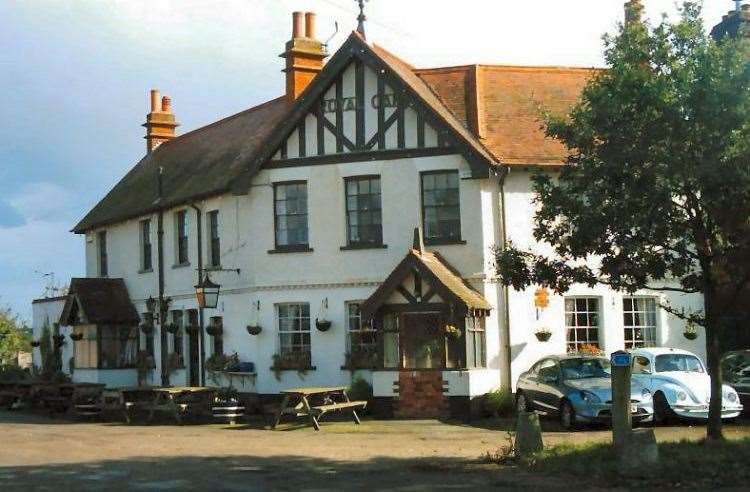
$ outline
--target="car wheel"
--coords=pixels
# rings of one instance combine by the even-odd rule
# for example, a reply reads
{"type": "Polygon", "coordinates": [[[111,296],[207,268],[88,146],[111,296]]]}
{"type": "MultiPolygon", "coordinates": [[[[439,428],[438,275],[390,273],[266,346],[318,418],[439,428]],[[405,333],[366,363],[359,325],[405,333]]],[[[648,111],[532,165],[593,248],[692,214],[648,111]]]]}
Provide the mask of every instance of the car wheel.
{"type": "Polygon", "coordinates": [[[517,413],[525,412],[529,412],[530,410],[529,404],[526,398],[525,393],[519,392],[516,398],[516,407],[517,413]]]}
{"type": "Polygon", "coordinates": [[[572,405],[569,401],[564,401],[561,406],[559,411],[560,419],[561,426],[566,430],[571,430],[575,429],[576,425],[576,416],[575,411],[572,405]]]}
{"type": "Polygon", "coordinates": [[[654,424],[669,424],[673,420],[675,415],[663,393],[657,392],[654,396],[654,413],[653,420],[654,424]]]}

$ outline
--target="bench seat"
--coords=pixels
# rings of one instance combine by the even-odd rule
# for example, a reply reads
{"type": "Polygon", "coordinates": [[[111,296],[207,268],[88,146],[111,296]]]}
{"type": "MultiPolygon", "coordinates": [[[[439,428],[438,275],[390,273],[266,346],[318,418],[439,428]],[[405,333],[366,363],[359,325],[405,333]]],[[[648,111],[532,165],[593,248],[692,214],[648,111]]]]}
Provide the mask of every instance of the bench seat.
{"type": "Polygon", "coordinates": [[[368,403],[365,401],[352,401],[350,402],[344,402],[321,405],[313,406],[312,409],[316,410],[322,413],[333,411],[336,411],[348,409],[355,409],[360,408],[364,409],[368,403]]]}

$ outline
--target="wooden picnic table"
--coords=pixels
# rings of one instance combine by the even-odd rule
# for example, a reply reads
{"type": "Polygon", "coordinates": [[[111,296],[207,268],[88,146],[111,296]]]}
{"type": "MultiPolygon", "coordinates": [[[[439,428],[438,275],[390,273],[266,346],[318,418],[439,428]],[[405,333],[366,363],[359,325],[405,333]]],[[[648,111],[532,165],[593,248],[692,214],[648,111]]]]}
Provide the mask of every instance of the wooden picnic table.
{"type": "Polygon", "coordinates": [[[152,422],[157,411],[173,416],[178,424],[182,424],[183,418],[189,416],[198,416],[211,415],[211,404],[216,388],[200,387],[157,387],[155,388],[126,388],[121,390],[124,404],[126,421],[130,424],[132,411],[139,409],[148,411],[147,422],[152,422]]]}
{"type": "Polygon", "coordinates": [[[360,420],[356,410],[366,408],[367,401],[351,401],[346,393],[346,387],[309,387],[307,388],[294,388],[280,392],[284,395],[281,406],[271,428],[275,429],[284,415],[292,415],[296,417],[306,417],[317,432],[320,429],[319,421],[325,413],[338,411],[350,411],[354,421],[359,426],[360,420]]]}

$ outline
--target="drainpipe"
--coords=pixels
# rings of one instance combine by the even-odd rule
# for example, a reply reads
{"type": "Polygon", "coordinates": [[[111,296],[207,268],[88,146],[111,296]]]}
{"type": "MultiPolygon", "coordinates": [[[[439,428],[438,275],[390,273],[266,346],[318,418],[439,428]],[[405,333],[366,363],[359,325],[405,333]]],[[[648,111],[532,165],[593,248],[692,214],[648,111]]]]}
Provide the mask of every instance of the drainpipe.
{"type": "MultiPolygon", "coordinates": [[[[198,270],[199,284],[203,277],[203,259],[202,220],[202,210],[194,204],[190,205],[196,212],[197,242],[198,270]]],[[[205,385],[205,349],[204,320],[204,310],[199,305],[198,310],[198,316],[200,339],[200,382],[201,386],[205,385]]]]}
{"type": "MultiPolygon", "coordinates": [[[[501,386],[508,389],[512,388],[511,360],[512,356],[510,337],[509,286],[503,285],[503,308],[505,336],[501,336],[501,348],[505,353],[506,365],[502,368],[501,377],[501,386]]],[[[502,247],[504,251],[507,246],[506,211],[505,192],[505,179],[510,171],[509,167],[500,179],[501,228],[501,233],[502,247]]]]}
{"type": "Polygon", "coordinates": [[[166,333],[164,329],[165,314],[162,308],[164,301],[164,288],[165,284],[164,275],[164,261],[163,238],[164,232],[163,227],[162,188],[162,180],[163,168],[159,166],[157,179],[158,187],[158,200],[160,206],[157,217],[157,240],[158,270],[158,303],[157,307],[160,337],[160,358],[161,378],[162,386],[169,386],[169,376],[166,370],[167,350],[167,342],[166,333]]]}

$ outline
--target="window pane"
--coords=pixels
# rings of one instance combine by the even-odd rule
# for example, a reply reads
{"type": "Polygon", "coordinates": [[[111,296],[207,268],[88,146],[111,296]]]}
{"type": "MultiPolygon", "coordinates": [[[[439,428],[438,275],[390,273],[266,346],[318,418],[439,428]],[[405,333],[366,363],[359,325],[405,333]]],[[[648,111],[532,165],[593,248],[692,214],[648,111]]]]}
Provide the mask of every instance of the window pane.
{"type": "Polygon", "coordinates": [[[422,175],[422,206],[423,226],[426,238],[430,240],[455,240],[460,239],[460,212],[459,182],[457,170],[435,173],[427,173],[422,175]]]}
{"type": "Polygon", "coordinates": [[[358,177],[354,178],[347,178],[346,194],[347,212],[347,238],[348,244],[379,244],[382,240],[380,182],[380,177],[358,177]]]}

